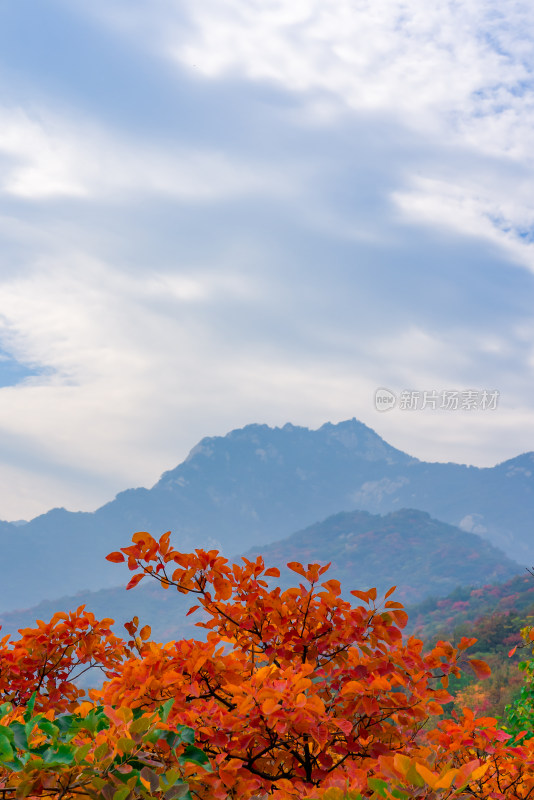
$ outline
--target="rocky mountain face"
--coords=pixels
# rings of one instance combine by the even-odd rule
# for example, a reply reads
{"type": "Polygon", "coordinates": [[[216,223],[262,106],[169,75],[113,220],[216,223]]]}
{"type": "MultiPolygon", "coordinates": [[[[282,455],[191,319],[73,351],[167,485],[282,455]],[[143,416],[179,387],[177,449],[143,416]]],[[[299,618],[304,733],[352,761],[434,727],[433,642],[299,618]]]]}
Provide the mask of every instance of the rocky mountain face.
{"type": "Polygon", "coordinates": [[[107,553],[129,543],[133,531],[147,530],[157,536],[170,529],[177,547],[185,552],[198,547],[218,548],[227,555],[268,544],[340,511],[362,510],[378,515],[408,507],[425,511],[437,519],[480,535],[522,565],[534,565],[534,453],[527,453],[492,468],[481,469],[462,465],[422,462],[392,447],[368,427],[354,419],[334,425],[329,422],[317,430],[289,425],[274,429],[264,425],[250,425],[221,437],[204,438],[181,464],[163,475],[153,488],[129,489],[93,513],[54,509],[21,526],[0,522],[0,545],[4,567],[0,593],[0,611],[27,608],[45,598],[115,586],[125,579],[127,571],[104,560],[107,553]]]}

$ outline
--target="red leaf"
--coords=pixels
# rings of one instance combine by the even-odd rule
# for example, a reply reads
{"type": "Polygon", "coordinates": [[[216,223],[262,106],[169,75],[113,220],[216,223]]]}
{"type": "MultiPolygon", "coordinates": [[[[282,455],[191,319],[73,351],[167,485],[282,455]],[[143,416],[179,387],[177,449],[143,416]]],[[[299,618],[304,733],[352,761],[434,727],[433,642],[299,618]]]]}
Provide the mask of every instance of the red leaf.
{"type": "Polygon", "coordinates": [[[340,728],[345,735],[348,736],[351,734],[353,726],[351,722],[347,720],[339,718],[334,718],[332,721],[336,726],[340,728]]]}
{"type": "Polygon", "coordinates": [[[145,577],[145,573],[141,573],[133,576],[127,585],[126,588],[128,590],[134,587],[145,577]]]}
{"type": "Polygon", "coordinates": [[[106,556],[106,560],[107,560],[114,563],[120,563],[125,561],[125,557],[122,553],[118,551],[114,551],[106,556]]]}
{"type": "Polygon", "coordinates": [[[508,656],[511,657],[514,655],[517,649],[517,645],[516,645],[508,652],[508,656]]]}

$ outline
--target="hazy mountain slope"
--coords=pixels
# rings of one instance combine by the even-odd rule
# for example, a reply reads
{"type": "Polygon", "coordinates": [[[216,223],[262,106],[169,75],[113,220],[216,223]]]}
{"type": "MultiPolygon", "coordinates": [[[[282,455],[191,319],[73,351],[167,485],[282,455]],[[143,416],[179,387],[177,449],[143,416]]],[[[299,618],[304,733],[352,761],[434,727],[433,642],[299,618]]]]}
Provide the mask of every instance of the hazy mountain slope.
{"type": "Polygon", "coordinates": [[[534,564],[534,454],[525,454],[489,470],[459,465],[421,462],[388,445],[376,433],[355,419],[335,425],[329,423],[314,431],[290,425],[273,429],[265,425],[250,425],[225,436],[204,439],[181,465],[163,475],[153,489],[130,489],[93,513],[73,513],[57,508],[20,527],[4,523],[0,527],[0,545],[4,565],[0,594],[0,611],[31,606],[43,598],[114,586],[120,578],[118,567],[103,560],[109,551],[128,543],[134,531],[145,529],[157,535],[170,529],[184,552],[200,546],[218,548],[227,554],[274,541],[338,511],[360,509],[382,514],[405,507],[418,508],[439,519],[480,533],[521,564],[534,564]]]}
{"type": "Polygon", "coordinates": [[[398,586],[394,597],[404,603],[413,603],[429,595],[442,597],[461,585],[477,585],[504,580],[523,571],[522,567],[505,556],[502,552],[476,534],[466,532],[430,517],[427,513],[410,509],[404,509],[384,516],[374,515],[361,511],[340,513],[259,550],[254,549],[245,555],[253,556],[261,552],[266,562],[282,569],[282,585],[286,586],[296,578],[285,566],[289,561],[332,563],[328,576],[337,578],[341,583],[345,596],[349,599],[351,589],[366,589],[372,586],[377,588],[379,597],[393,585],[398,586]]]}
{"type": "Polygon", "coordinates": [[[511,613],[522,616],[534,613],[534,578],[525,571],[504,582],[496,584],[489,581],[481,585],[466,585],[459,587],[445,597],[432,596],[414,605],[407,605],[406,609],[409,614],[409,622],[406,631],[420,633],[426,638],[435,637],[440,638],[460,626],[465,626],[464,632],[478,620],[496,615],[507,615],[511,613]]]}
{"type": "MultiPolygon", "coordinates": [[[[284,568],[288,561],[333,563],[325,578],[336,578],[341,581],[345,596],[350,599],[350,590],[377,587],[380,598],[393,584],[398,587],[394,597],[404,602],[422,599],[431,595],[443,596],[462,583],[483,585],[495,580],[504,580],[523,571],[522,567],[508,559],[498,550],[475,534],[470,534],[431,518],[425,513],[412,510],[402,510],[383,517],[365,512],[340,513],[261,549],[266,565],[282,567],[282,585],[286,587],[299,582],[300,578],[284,568]]],[[[72,610],[84,603],[98,617],[110,616],[117,621],[116,632],[123,634],[122,623],[135,615],[152,626],[154,638],[159,641],[185,636],[201,638],[201,632],[193,626],[194,619],[185,617],[188,608],[195,603],[194,598],[189,599],[172,590],[164,591],[153,579],[147,578],[137,587],[127,592],[124,588],[107,589],[94,593],[80,593],[74,597],[64,597],[56,601],[49,601],[27,611],[0,615],[4,631],[12,634],[20,627],[33,625],[36,618],[49,619],[55,611],[72,610]]]]}

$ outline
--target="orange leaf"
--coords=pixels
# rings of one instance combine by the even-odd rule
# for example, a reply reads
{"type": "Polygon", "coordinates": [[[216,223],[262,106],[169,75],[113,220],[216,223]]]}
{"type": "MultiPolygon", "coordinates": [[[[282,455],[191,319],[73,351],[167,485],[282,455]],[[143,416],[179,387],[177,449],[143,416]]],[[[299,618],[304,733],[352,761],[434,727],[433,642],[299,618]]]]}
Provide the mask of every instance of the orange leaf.
{"type": "Polygon", "coordinates": [[[481,660],[475,659],[468,659],[468,662],[475,673],[478,679],[483,679],[489,677],[491,674],[491,669],[487,663],[481,660]]]}
{"type": "Polygon", "coordinates": [[[306,577],[306,572],[303,566],[303,565],[298,562],[289,562],[288,564],[287,562],[287,567],[294,572],[295,572],[303,577],[306,577]]]}
{"type": "Polygon", "coordinates": [[[151,627],[147,625],[140,630],[139,635],[142,640],[145,641],[150,637],[151,631],[151,627]]]}
{"type": "Polygon", "coordinates": [[[395,591],[396,587],[397,586],[392,586],[386,593],[384,596],[384,599],[386,599],[395,591]]]}
{"type": "Polygon", "coordinates": [[[277,568],[273,567],[268,569],[264,572],[265,577],[280,577],[280,570],[277,568]]]}
{"type": "Polygon", "coordinates": [[[331,579],[321,584],[323,587],[336,596],[339,596],[341,593],[341,586],[339,581],[335,579],[331,579]]]}
{"type": "Polygon", "coordinates": [[[135,533],[132,537],[132,541],[135,543],[143,543],[148,540],[152,540],[152,536],[148,532],[144,531],[140,531],[135,533]]]}
{"type": "Polygon", "coordinates": [[[517,645],[516,645],[508,652],[508,656],[511,657],[514,655],[517,649],[517,645]]]}
{"type": "Polygon", "coordinates": [[[469,637],[462,637],[458,645],[458,649],[463,650],[468,648],[475,644],[478,640],[474,637],[467,638],[469,637]]]}
{"type": "Polygon", "coordinates": [[[433,789],[438,779],[438,776],[422,764],[416,762],[415,768],[419,774],[423,779],[425,783],[433,789]]]}
{"type": "Polygon", "coordinates": [[[137,574],[133,576],[127,585],[126,588],[128,590],[134,587],[145,577],[145,573],[140,573],[142,574],[137,574]]]}
{"type": "Polygon", "coordinates": [[[272,698],[267,698],[262,704],[262,710],[264,714],[269,715],[275,711],[275,710],[279,710],[280,707],[276,699],[272,698]]]}
{"type": "Polygon", "coordinates": [[[369,602],[369,594],[370,593],[357,590],[352,590],[351,593],[353,595],[359,599],[367,603],[369,602]]]}
{"type": "Polygon", "coordinates": [[[458,770],[455,768],[451,768],[441,773],[439,780],[434,784],[434,789],[450,789],[453,781],[457,774],[458,770]]]}
{"type": "Polygon", "coordinates": [[[408,621],[408,615],[405,611],[401,610],[395,610],[393,613],[394,618],[396,623],[399,627],[404,628],[408,621]]]}
{"type": "Polygon", "coordinates": [[[106,556],[106,560],[107,560],[114,563],[120,563],[125,561],[125,557],[122,553],[118,551],[114,551],[106,556]]]}
{"type": "Polygon", "coordinates": [[[163,554],[167,554],[169,547],[169,542],[171,533],[172,532],[168,531],[162,535],[159,540],[159,546],[160,550],[163,554]]]}

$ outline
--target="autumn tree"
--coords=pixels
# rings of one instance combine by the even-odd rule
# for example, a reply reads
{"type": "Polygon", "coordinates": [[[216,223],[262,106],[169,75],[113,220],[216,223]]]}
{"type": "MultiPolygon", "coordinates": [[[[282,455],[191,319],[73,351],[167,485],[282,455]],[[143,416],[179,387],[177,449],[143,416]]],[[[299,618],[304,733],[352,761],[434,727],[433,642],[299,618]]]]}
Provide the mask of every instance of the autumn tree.
{"type": "Polygon", "coordinates": [[[126,561],[134,574],[127,588],[131,588],[146,576],[195,599],[189,614],[199,610],[206,639],[157,643],[137,618],[126,624],[128,641],[112,635],[109,620],[97,621],[82,608],[22,632],[20,641],[0,641],[0,694],[6,703],[0,710],[0,789],[15,789],[19,797],[90,797],[94,800],[133,800],[137,797],[171,799],[184,795],[199,800],[246,798],[349,800],[419,798],[521,800],[534,796],[534,739],[514,739],[490,717],[478,718],[468,707],[448,720],[441,716],[443,704],[452,700],[447,683],[466,666],[482,678],[490,673],[485,663],[464,654],[476,640],[464,637],[456,647],[442,640],[426,653],[421,640],[401,635],[408,618],[401,604],[392,599],[393,586],[379,603],[375,589],[352,591],[353,603],[342,599],[339,582],[326,578],[328,565],[289,563],[298,585],[284,591],[273,584],[279,571],[266,568],[261,557],[232,565],[216,551],[177,552],[171,545],[169,532],[156,540],[148,532],[135,533],[131,545],[109,555],[110,562],[126,561]],[[74,680],[87,667],[104,671],[104,685],[84,699],[74,680]]]}
{"type": "MultiPolygon", "coordinates": [[[[262,792],[280,797],[305,797],[334,786],[366,790],[369,776],[380,774],[381,764],[401,753],[405,758],[420,752],[422,729],[429,718],[441,714],[443,704],[451,699],[447,689],[449,674],[459,675],[461,654],[475,640],[463,639],[457,649],[443,641],[424,655],[422,642],[412,637],[403,642],[402,629],[408,620],[401,604],[389,599],[395,587],[385,594],[383,605],[377,605],[376,589],[351,591],[359,604],[354,606],[341,598],[341,587],[336,580],[322,580],[329,566],[287,564],[300,579],[298,586],[284,591],[269,585],[269,579],[280,577],[277,569],[266,569],[262,558],[232,565],[215,551],[182,554],[171,547],[169,532],[157,540],[144,531],[133,536],[133,544],[107,556],[112,562],[126,561],[135,574],[127,586],[132,587],[149,574],[163,586],[196,596],[197,602],[189,613],[201,607],[207,618],[196,624],[208,631],[206,642],[189,640],[158,645],[149,641],[141,647],[140,657],[126,660],[118,676],[106,683],[100,696],[106,703],[148,708],[171,697],[175,698],[171,720],[196,727],[199,745],[217,767],[194,788],[201,798],[245,797],[262,792]]],[[[480,766],[479,758],[471,758],[456,768],[459,782],[480,766]]],[[[485,664],[473,659],[466,660],[481,676],[487,672],[485,664]]]]}

